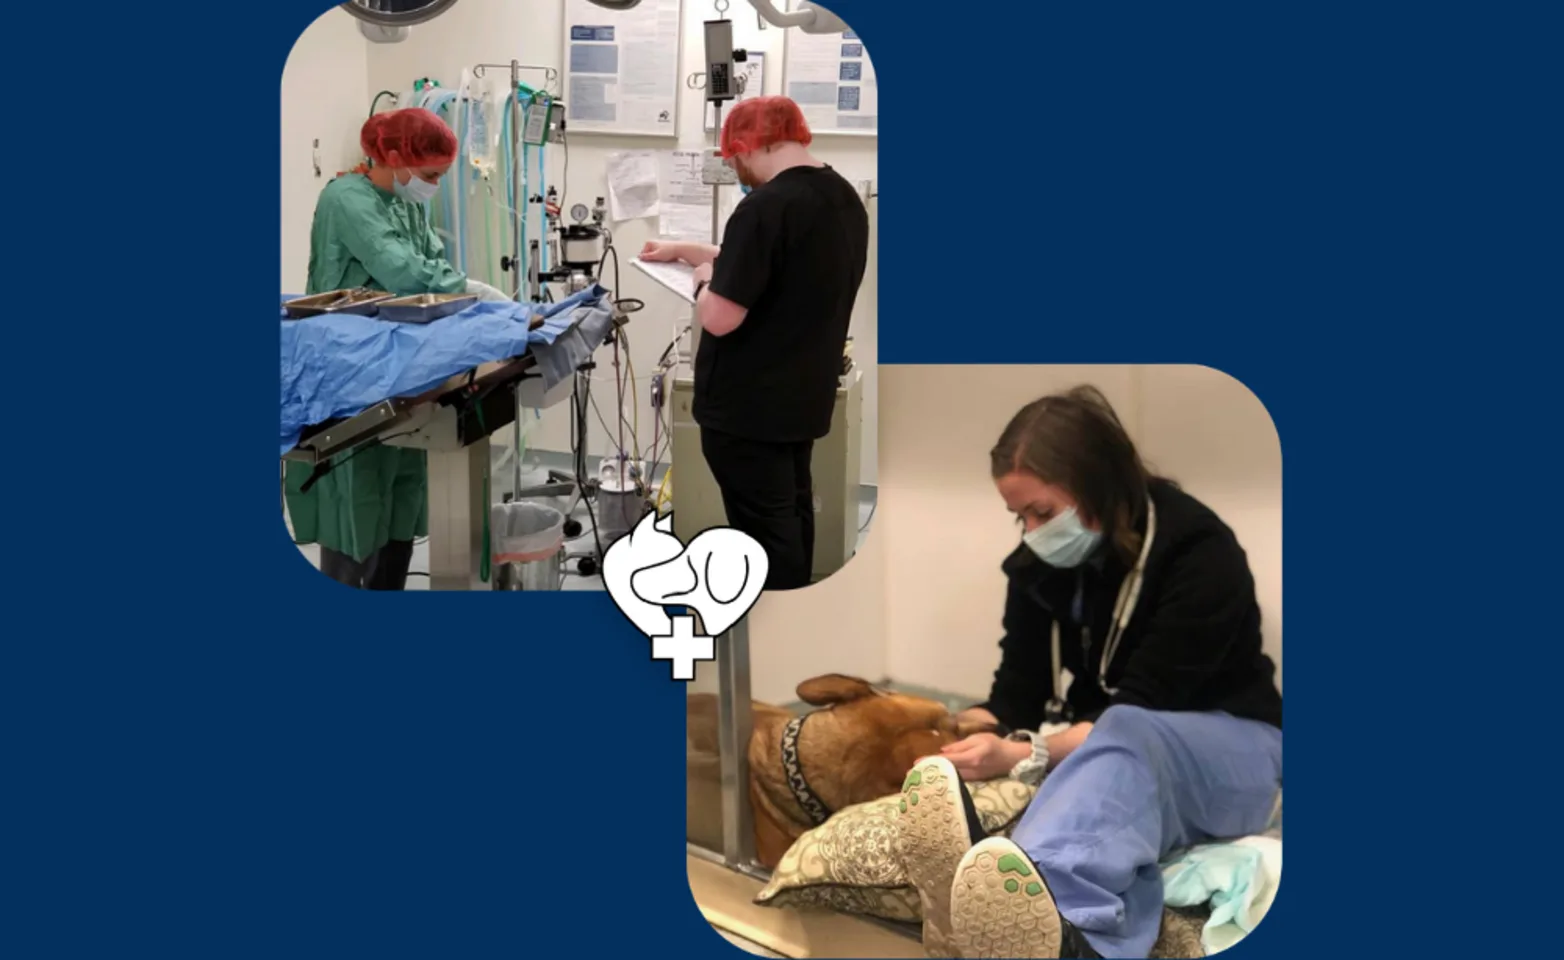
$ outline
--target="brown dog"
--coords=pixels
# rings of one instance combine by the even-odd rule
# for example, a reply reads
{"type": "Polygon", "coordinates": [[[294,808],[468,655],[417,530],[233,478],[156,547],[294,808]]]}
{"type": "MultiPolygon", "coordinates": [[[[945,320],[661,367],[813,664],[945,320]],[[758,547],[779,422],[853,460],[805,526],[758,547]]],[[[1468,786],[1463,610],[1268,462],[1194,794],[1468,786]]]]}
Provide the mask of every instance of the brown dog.
{"type": "MultiPolygon", "coordinates": [[[[748,745],[749,785],[757,860],[772,869],[799,836],[842,808],[894,794],[917,759],[973,733],[991,729],[987,724],[959,724],[943,705],[930,699],[878,690],[862,679],[832,673],[805,681],[796,688],[801,700],[819,708],[799,720],[789,711],[768,704],[753,703],[753,731],[748,745]]],[[[717,708],[715,695],[699,694],[688,697],[689,796],[687,834],[692,839],[720,848],[720,766],[717,748],[717,708]]]]}

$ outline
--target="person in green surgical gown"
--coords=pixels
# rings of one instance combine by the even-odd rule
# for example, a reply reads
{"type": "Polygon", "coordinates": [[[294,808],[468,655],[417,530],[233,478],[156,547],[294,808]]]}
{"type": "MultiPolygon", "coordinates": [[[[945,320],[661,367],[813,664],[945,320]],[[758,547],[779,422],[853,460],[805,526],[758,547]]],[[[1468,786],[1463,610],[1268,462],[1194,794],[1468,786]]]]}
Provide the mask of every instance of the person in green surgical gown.
{"type": "MultiPolygon", "coordinates": [[[[369,163],[335,179],[322,190],[314,215],[306,294],[364,287],[400,295],[471,291],[486,300],[506,299],[500,291],[469,279],[446,259],[443,245],[431,227],[426,206],[459,153],[456,137],[441,119],[428,110],[413,108],[372,115],[361,130],[361,144],[369,163]]],[[[347,453],[305,493],[301,488],[312,472],[306,464],[287,464],[286,501],[297,542],[320,544],[322,573],[340,582],[369,590],[404,590],[415,540],[427,534],[427,460],[423,451],[375,444],[347,453]]]]}

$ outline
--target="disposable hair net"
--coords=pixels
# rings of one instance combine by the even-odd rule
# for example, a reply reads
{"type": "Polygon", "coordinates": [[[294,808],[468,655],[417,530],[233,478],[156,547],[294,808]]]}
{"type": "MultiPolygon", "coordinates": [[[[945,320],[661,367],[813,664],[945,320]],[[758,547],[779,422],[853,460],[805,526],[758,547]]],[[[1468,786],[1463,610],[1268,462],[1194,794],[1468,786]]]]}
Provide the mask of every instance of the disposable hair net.
{"type": "Polygon", "coordinates": [[[364,152],[377,166],[391,165],[389,157],[394,151],[398,156],[398,165],[412,167],[437,166],[454,162],[458,152],[458,142],[454,133],[436,113],[422,108],[407,108],[375,114],[366,121],[361,130],[361,146],[364,152]]]}
{"type": "Polygon", "coordinates": [[[740,102],[734,106],[724,123],[721,138],[721,156],[725,159],[763,149],[782,142],[791,142],[806,146],[812,142],[812,135],[801,110],[795,102],[783,96],[763,96],[740,102]]]}

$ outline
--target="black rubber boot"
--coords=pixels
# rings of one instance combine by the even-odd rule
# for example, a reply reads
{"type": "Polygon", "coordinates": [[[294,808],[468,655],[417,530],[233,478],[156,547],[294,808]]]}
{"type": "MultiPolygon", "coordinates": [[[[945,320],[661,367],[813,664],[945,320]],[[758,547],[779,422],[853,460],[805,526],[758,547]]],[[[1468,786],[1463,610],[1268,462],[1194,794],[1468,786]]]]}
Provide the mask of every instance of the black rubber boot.
{"type": "Polygon", "coordinates": [[[1076,927],[1061,916],[1060,920],[1061,928],[1061,937],[1060,960],[1102,960],[1101,956],[1091,946],[1076,927]]]}
{"type": "Polygon", "coordinates": [[[961,781],[961,795],[965,816],[966,823],[971,843],[976,844],[987,836],[966,783],[961,781]]]}

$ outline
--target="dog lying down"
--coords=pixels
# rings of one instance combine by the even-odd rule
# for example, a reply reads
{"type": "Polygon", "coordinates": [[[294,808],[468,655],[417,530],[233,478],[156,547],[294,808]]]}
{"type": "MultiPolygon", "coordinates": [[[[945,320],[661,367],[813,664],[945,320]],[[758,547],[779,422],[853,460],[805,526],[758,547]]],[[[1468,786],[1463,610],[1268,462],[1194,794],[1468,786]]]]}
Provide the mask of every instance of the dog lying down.
{"type": "MultiPolygon", "coordinates": [[[[749,785],[757,860],[768,869],[774,868],[795,841],[838,809],[896,794],[916,760],[968,735],[991,729],[987,724],[959,724],[942,703],[930,699],[879,690],[863,679],[829,673],[803,682],[796,688],[800,700],[819,708],[800,718],[780,707],[753,702],[753,730],[748,747],[749,785]]],[[[720,778],[716,697],[708,693],[688,697],[689,835],[693,839],[720,828],[720,778]]]]}
{"type": "MultiPolygon", "coordinates": [[[[959,724],[941,703],[923,698],[878,690],[862,679],[832,673],[805,681],[796,689],[801,700],[818,708],[799,719],[784,708],[753,702],[753,731],[748,747],[749,789],[757,860],[768,869],[774,869],[795,841],[834,812],[899,793],[907,772],[919,758],[938,752],[941,746],[992,728],[986,724],[959,724]]],[[[713,694],[698,694],[688,697],[687,734],[688,777],[687,838],[713,850],[723,848],[717,701],[713,694]]],[[[1202,957],[1201,930],[1210,914],[1209,906],[1182,910],[1165,909],[1161,934],[1151,955],[1155,958],[1202,957]]]]}

